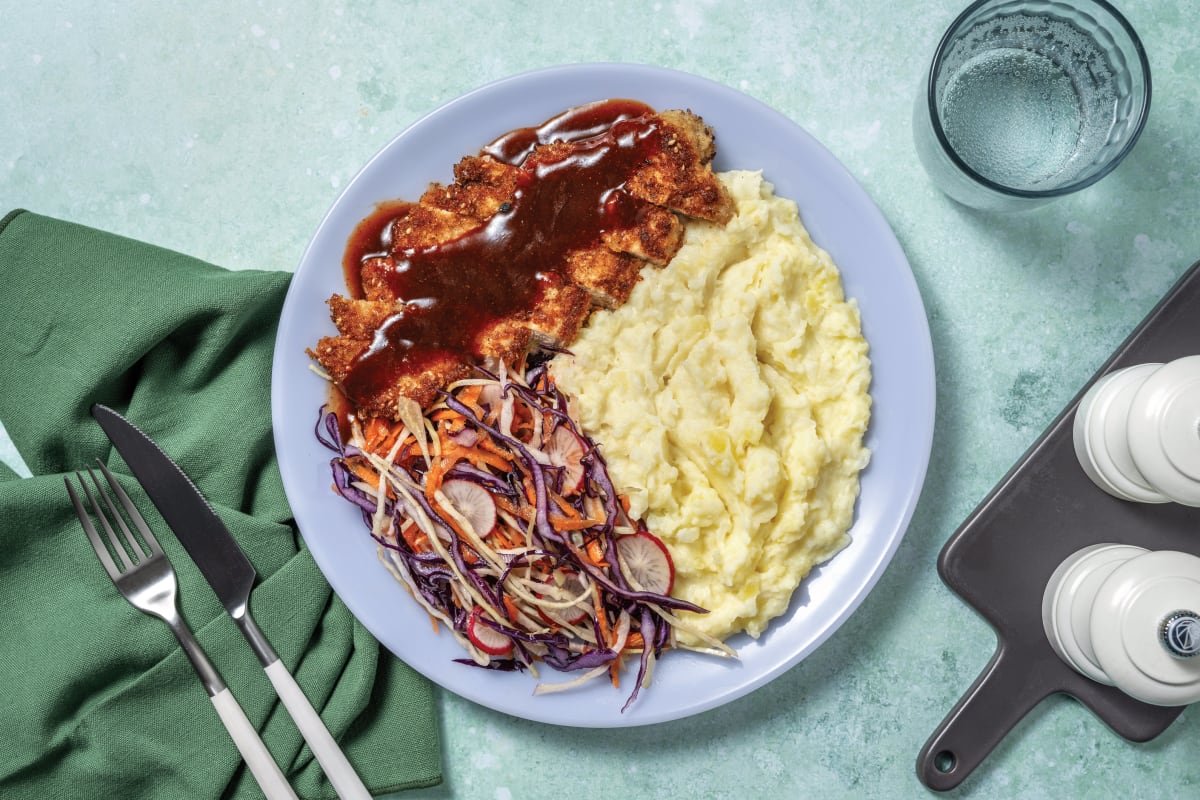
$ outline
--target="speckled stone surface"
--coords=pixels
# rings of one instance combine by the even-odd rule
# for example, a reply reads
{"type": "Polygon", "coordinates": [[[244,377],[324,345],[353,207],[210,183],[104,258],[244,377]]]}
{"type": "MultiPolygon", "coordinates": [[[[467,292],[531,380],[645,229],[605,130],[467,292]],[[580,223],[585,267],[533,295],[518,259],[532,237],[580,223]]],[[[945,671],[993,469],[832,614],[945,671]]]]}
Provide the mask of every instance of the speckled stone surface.
{"type": "MultiPolygon", "coordinates": [[[[996,644],[989,626],[938,581],[936,555],[959,524],[1179,276],[1200,257],[1200,129],[1198,12],[1192,0],[1144,0],[1119,4],[1146,43],[1155,91],[1148,129],[1127,162],[1093,188],[1029,215],[1003,216],[968,211],[943,198],[928,182],[913,152],[909,127],[914,94],[937,40],[965,0],[723,2],[588,2],[572,9],[507,2],[407,3],[96,3],[64,0],[54,4],[9,4],[0,31],[0,202],[106,229],[235,268],[293,269],[314,228],[344,183],[390,138],[418,117],[471,88],[531,68],[576,61],[637,61],[690,71],[742,90],[789,115],[832,150],[880,206],[908,255],[928,309],[938,370],[937,429],[925,493],[893,564],[854,617],[812,656],[765,688],[729,705],[687,720],[644,728],[590,731],[513,720],[442,692],[439,698],[447,780],[438,789],[404,795],[411,798],[688,797],[906,798],[928,796],[914,774],[915,754],[986,664],[996,644]]],[[[1151,744],[1128,744],[1068,697],[1053,697],[1033,712],[955,794],[965,798],[1200,797],[1200,717],[1191,709],[1151,744]]],[[[4,460],[18,460],[5,439],[4,460]]]]}

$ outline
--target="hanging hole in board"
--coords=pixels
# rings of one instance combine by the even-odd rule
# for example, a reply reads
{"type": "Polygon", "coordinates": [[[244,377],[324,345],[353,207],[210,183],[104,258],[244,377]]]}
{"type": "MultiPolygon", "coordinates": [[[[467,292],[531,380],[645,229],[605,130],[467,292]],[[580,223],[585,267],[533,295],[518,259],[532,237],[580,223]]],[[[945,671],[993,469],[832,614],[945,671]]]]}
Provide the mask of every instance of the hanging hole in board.
{"type": "Polygon", "coordinates": [[[952,772],[957,764],[957,760],[954,753],[948,750],[944,750],[939,752],[934,756],[933,763],[934,768],[939,772],[945,774],[952,772]]]}

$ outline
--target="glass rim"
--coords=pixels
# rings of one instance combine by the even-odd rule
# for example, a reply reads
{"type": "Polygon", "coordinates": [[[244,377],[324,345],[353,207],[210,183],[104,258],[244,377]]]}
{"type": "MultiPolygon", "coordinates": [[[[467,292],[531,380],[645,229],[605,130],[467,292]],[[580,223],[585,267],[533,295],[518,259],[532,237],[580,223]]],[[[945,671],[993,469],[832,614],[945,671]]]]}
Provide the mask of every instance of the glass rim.
{"type": "Polygon", "coordinates": [[[958,169],[974,182],[1003,195],[1029,199],[1051,199],[1075,192],[1094,184],[1118,166],[1133,148],[1145,127],[1150,108],[1152,91],[1150,67],[1142,41],[1126,18],[1106,0],[1084,0],[1101,9],[1111,16],[1130,38],[1143,74],[1142,108],[1127,140],[1121,148],[1104,166],[1088,177],[1049,190],[1026,190],[1004,185],[983,176],[965,162],[950,143],[943,129],[937,107],[936,92],[936,79],[943,59],[951,44],[952,37],[970,15],[995,0],[975,0],[960,13],[947,28],[937,45],[928,74],[926,100],[932,129],[942,149],[958,169]]]}

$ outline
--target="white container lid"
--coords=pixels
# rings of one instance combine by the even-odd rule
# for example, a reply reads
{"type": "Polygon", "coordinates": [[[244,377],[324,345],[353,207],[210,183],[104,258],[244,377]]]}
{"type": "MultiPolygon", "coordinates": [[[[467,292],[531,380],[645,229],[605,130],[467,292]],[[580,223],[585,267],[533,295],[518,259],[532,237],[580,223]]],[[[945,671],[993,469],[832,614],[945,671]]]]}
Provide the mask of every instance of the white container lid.
{"type": "Polygon", "coordinates": [[[1181,358],[1165,364],[1148,376],[1133,396],[1128,413],[1128,439],[1130,452],[1138,470],[1149,484],[1165,497],[1183,505],[1200,507],[1200,355],[1181,358]]]}
{"type": "Polygon", "coordinates": [[[1048,582],[1043,596],[1042,615],[1045,632],[1054,651],[1069,665],[1082,674],[1100,683],[1112,685],[1113,681],[1099,665],[1092,642],[1091,621],[1092,609],[1097,591],[1115,569],[1131,559],[1149,552],[1144,548],[1128,545],[1102,543],[1080,549],[1065,559],[1054,572],[1048,582]]]}
{"type": "Polygon", "coordinates": [[[1118,566],[1099,587],[1091,611],[1090,630],[1096,661],[1115,686],[1136,699],[1155,705],[1180,706],[1200,700],[1200,608],[1200,557],[1177,551],[1156,551],[1137,556],[1118,566]]]}
{"type": "Polygon", "coordinates": [[[1124,500],[1147,503],[1165,503],[1169,499],[1153,488],[1139,470],[1131,454],[1127,422],[1133,397],[1146,380],[1161,368],[1161,363],[1147,363],[1120,369],[1098,379],[1080,401],[1073,424],[1073,439],[1076,453],[1082,468],[1094,483],[1109,494],[1124,500]]]}

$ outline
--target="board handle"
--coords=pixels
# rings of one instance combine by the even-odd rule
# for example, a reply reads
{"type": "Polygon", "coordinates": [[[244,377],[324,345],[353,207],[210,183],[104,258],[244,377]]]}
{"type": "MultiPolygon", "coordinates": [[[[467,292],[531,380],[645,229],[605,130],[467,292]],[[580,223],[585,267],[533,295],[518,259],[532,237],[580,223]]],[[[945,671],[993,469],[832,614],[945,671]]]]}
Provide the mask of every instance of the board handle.
{"type": "Polygon", "coordinates": [[[916,766],[918,777],[927,787],[936,791],[949,791],[966,779],[1013,727],[1049,694],[1029,664],[1013,657],[1002,644],[988,665],[931,736],[919,753],[916,766]]]}

